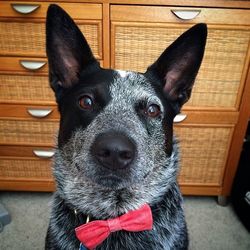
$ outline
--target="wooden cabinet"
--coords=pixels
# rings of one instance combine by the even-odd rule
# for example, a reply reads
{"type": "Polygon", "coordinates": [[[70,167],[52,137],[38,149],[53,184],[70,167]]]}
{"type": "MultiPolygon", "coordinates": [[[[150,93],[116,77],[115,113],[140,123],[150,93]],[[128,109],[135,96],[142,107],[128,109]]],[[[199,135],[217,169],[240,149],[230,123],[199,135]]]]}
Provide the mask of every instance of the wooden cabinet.
{"type": "MultiPolygon", "coordinates": [[[[54,153],[53,148],[55,144],[59,118],[53,92],[49,86],[48,79],[48,68],[45,49],[45,23],[46,13],[49,3],[47,2],[19,2],[1,1],[0,6],[0,189],[21,190],[40,190],[46,191],[53,190],[54,186],[50,160],[54,153]]],[[[59,3],[75,20],[80,29],[85,35],[92,48],[93,52],[98,60],[102,62],[103,58],[102,35],[102,4],[97,4],[88,3],[84,4],[78,3],[59,3]]]]}
{"type": "MultiPolygon", "coordinates": [[[[196,23],[204,22],[208,24],[208,38],[204,59],[196,81],[191,98],[184,106],[182,113],[184,120],[175,124],[175,132],[180,141],[182,167],[179,178],[183,194],[218,195],[229,195],[231,186],[237,166],[247,122],[250,115],[249,49],[250,29],[250,4],[245,1],[218,1],[210,0],[203,2],[196,0],[178,1],[160,0],[149,1],[143,0],[92,0],[74,2],[58,2],[62,7],[72,16],[86,37],[96,57],[106,67],[129,70],[143,71],[158,58],[165,48],[187,29],[196,23]]],[[[24,2],[1,1],[0,6],[0,189],[37,190],[51,190],[53,186],[49,160],[35,155],[34,150],[46,151],[53,148],[59,117],[52,92],[49,87],[47,77],[48,73],[47,62],[45,55],[45,14],[50,1],[42,2],[34,2],[26,1],[24,7],[34,9],[30,14],[20,14],[18,9],[24,2]],[[52,110],[44,118],[32,116],[29,110],[52,110]]]]}
{"type": "Polygon", "coordinates": [[[196,23],[204,22],[208,24],[208,39],[204,59],[195,84],[191,98],[182,111],[188,118],[175,126],[175,131],[180,142],[182,168],[178,179],[184,193],[189,194],[197,193],[208,194],[216,194],[221,193],[230,149],[241,102],[249,61],[248,51],[250,35],[250,10],[180,7],[112,5],[111,10],[111,66],[115,68],[134,70],[144,72],[148,66],[156,60],[166,47],[188,28],[196,23]],[[222,117],[214,122],[214,116],[222,117]],[[195,114],[199,114],[199,120],[195,114]]]}
{"type": "MultiPolygon", "coordinates": [[[[6,18],[6,21],[2,20],[0,23],[0,55],[14,55],[42,57],[46,57],[45,46],[45,21],[47,9],[50,3],[48,2],[44,2],[28,3],[30,2],[22,3],[5,1],[0,3],[0,16],[6,18]],[[26,7],[26,13],[23,12],[26,7]],[[30,6],[30,11],[27,10],[30,6]]],[[[102,38],[101,34],[102,30],[102,4],[85,4],[83,5],[79,3],[60,3],[61,6],[74,18],[80,29],[84,33],[86,38],[90,44],[97,59],[102,59],[102,38]]]]}

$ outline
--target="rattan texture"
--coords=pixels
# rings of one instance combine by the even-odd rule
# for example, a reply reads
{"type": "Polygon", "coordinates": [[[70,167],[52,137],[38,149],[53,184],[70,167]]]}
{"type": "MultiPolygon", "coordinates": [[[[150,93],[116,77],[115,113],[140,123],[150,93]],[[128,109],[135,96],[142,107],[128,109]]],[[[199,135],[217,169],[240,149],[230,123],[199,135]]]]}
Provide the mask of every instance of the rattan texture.
{"type": "Polygon", "coordinates": [[[231,140],[231,133],[232,128],[224,127],[226,128],[216,127],[175,127],[175,132],[180,143],[181,169],[179,177],[179,182],[182,184],[201,184],[222,185],[222,175],[224,168],[226,164],[226,159],[227,153],[231,140]]]}
{"type": "Polygon", "coordinates": [[[0,143],[43,143],[47,144],[54,145],[56,140],[56,135],[59,126],[58,122],[50,122],[45,120],[43,121],[27,121],[17,120],[19,121],[13,120],[0,120],[0,143]]]}
{"type": "MultiPolygon", "coordinates": [[[[24,53],[39,56],[45,56],[45,23],[9,22],[0,22],[0,53],[3,54],[10,54],[10,55],[14,54],[19,55],[19,54],[23,55],[24,53]]],[[[95,55],[99,55],[98,34],[98,24],[79,24],[78,26],[85,36],[87,40],[90,44],[93,52],[95,55]]]]}
{"type": "Polygon", "coordinates": [[[52,177],[51,162],[47,160],[43,160],[37,159],[39,160],[17,159],[0,159],[0,178],[9,178],[14,177],[15,179],[20,178],[30,179],[39,178],[40,180],[45,179],[51,179],[52,181],[52,177]]]}
{"type": "Polygon", "coordinates": [[[42,76],[22,75],[0,75],[0,101],[36,101],[53,101],[55,100],[53,92],[49,85],[48,80],[48,76],[42,76]]]}
{"type": "MultiPolygon", "coordinates": [[[[209,28],[208,39],[204,59],[196,81],[192,96],[186,106],[195,106],[235,108],[241,80],[241,76],[249,44],[250,34],[249,30],[217,29],[209,28]]],[[[143,24],[139,25],[116,25],[114,43],[115,47],[114,56],[115,68],[139,71],[144,72],[149,65],[153,63],[169,44],[175,40],[178,36],[186,30],[185,28],[161,27],[150,27],[144,27],[143,24]]]]}

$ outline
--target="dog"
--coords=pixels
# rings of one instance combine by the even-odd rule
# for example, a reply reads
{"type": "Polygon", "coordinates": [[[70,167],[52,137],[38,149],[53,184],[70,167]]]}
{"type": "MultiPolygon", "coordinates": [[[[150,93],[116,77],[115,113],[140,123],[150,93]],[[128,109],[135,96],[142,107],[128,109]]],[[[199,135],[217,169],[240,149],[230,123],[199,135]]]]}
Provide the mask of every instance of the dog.
{"type": "Polygon", "coordinates": [[[46,24],[46,47],[49,65],[49,82],[54,91],[60,114],[60,124],[57,147],[53,165],[53,172],[57,187],[53,197],[52,208],[45,246],[46,249],[84,249],[82,244],[76,236],[75,229],[85,223],[88,216],[91,221],[111,219],[137,209],[146,204],[150,205],[153,221],[152,230],[145,230],[137,232],[130,232],[123,230],[112,233],[100,244],[94,249],[101,250],[146,250],[188,249],[188,234],[183,209],[183,200],[177,182],[179,163],[178,143],[173,134],[173,119],[179,113],[182,106],[190,98],[192,87],[203,57],[206,42],[207,30],[206,24],[197,24],[184,33],[164,51],[156,61],[143,73],[101,68],[94,56],[86,40],[70,16],[57,5],[49,5],[46,24]]]}

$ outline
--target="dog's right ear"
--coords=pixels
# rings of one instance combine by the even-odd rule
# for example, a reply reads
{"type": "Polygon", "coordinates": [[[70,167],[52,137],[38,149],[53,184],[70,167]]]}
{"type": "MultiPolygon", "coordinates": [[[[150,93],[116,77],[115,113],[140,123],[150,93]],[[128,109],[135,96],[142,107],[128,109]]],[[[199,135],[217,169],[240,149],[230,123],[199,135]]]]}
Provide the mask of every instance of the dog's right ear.
{"type": "Polygon", "coordinates": [[[69,88],[79,81],[79,74],[85,67],[94,62],[97,62],[93,55],[91,50],[86,40],[77,26],[71,18],[63,9],[58,6],[53,4],[49,6],[47,14],[46,29],[46,47],[47,55],[49,63],[49,68],[50,82],[51,86],[55,92],[61,87],[65,88],[69,88]]]}

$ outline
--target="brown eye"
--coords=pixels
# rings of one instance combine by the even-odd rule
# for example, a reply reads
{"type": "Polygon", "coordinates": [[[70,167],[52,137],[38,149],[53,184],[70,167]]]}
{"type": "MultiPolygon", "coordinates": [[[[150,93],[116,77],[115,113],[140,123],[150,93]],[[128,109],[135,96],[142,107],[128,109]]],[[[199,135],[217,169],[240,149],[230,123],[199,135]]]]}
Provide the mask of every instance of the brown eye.
{"type": "Polygon", "coordinates": [[[145,112],[145,114],[149,117],[155,118],[159,116],[161,113],[160,107],[159,106],[155,104],[152,104],[148,106],[145,112]]]}
{"type": "Polygon", "coordinates": [[[79,101],[79,104],[82,109],[88,110],[92,109],[93,105],[93,101],[92,98],[86,95],[84,96],[82,96],[79,101]]]}

